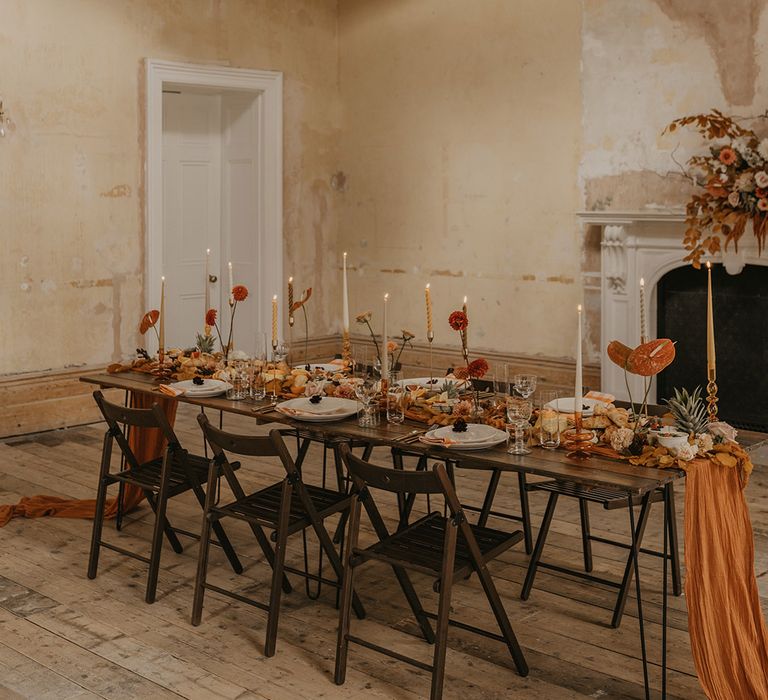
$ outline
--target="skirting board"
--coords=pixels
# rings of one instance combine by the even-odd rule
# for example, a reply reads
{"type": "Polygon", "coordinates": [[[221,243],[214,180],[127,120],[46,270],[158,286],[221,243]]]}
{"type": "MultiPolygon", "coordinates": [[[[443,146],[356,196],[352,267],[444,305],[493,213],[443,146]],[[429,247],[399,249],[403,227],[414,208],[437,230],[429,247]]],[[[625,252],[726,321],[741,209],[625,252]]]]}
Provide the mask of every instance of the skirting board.
{"type": "MultiPolygon", "coordinates": [[[[102,367],[80,367],[0,377],[0,438],[50,430],[97,422],[100,417],[92,397],[93,386],[78,382],[81,375],[100,371],[102,367]]],[[[510,363],[515,372],[533,374],[539,376],[539,387],[558,389],[571,395],[573,388],[574,362],[569,360],[517,355],[483,350],[472,350],[471,359],[481,356],[487,359],[492,369],[510,363]]],[[[290,359],[297,365],[306,362],[326,362],[341,352],[341,335],[331,335],[311,338],[306,348],[301,338],[295,335],[290,359]]],[[[403,352],[401,362],[405,376],[424,376],[429,374],[429,349],[427,343],[416,343],[403,352]]],[[[443,376],[448,368],[462,364],[460,349],[456,346],[433,345],[432,357],[435,376],[443,376]]],[[[600,367],[596,364],[586,364],[584,368],[584,385],[594,389],[600,388],[600,367]]],[[[369,336],[357,334],[351,337],[353,347],[365,344],[372,346],[369,336]]],[[[112,392],[111,400],[121,402],[123,398],[120,392],[112,392]]]]}

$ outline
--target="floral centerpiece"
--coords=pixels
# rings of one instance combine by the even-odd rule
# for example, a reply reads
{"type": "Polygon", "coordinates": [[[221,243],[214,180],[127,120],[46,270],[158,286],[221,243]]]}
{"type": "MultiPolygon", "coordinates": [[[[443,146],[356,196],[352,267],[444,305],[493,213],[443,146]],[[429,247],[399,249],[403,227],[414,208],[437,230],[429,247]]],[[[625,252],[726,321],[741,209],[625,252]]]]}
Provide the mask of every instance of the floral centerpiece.
{"type": "Polygon", "coordinates": [[[218,313],[216,309],[212,308],[207,310],[205,316],[205,325],[214,328],[218,337],[224,361],[226,362],[232,349],[232,345],[234,318],[238,304],[243,301],[248,297],[248,289],[243,285],[236,285],[232,287],[230,301],[230,318],[228,339],[225,345],[223,338],[218,322],[218,313]]]}
{"type": "Polygon", "coordinates": [[[481,357],[471,361],[470,362],[467,338],[467,333],[469,321],[466,311],[462,310],[458,310],[452,312],[449,316],[448,322],[451,328],[460,334],[462,349],[462,354],[466,366],[457,368],[454,371],[455,376],[459,379],[467,380],[475,392],[475,403],[474,410],[475,414],[479,416],[482,412],[479,400],[479,389],[474,381],[483,378],[488,371],[489,365],[486,359],[481,357]]]}
{"type": "Polygon", "coordinates": [[[693,195],[686,207],[686,230],[683,243],[689,252],[686,257],[696,268],[700,268],[702,256],[706,253],[713,255],[720,252],[723,240],[725,250],[731,242],[735,248],[750,223],[761,254],[768,234],[768,138],[761,138],[756,132],[741,125],[736,118],[724,115],[717,109],[707,114],[687,116],[675,120],[666,127],[665,133],[673,132],[682,127],[693,126],[708,142],[708,153],[694,156],[688,160],[689,175],[702,190],[693,195]]]}
{"type": "MultiPolygon", "coordinates": [[[[403,352],[406,346],[412,347],[412,340],[416,337],[410,330],[402,329],[400,335],[396,340],[401,342],[398,349],[398,342],[393,339],[388,341],[387,346],[387,351],[388,357],[392,357],[392,369],[397,370],[400,365],[400,360],[403,352]]],[[[379,367],[381,367],[381,354],[378,339],[371,326],[372,312],[367,311],[356,316],[356,322],[367,327],[370,336],[376,352],[376,360],[379,367]]]]}

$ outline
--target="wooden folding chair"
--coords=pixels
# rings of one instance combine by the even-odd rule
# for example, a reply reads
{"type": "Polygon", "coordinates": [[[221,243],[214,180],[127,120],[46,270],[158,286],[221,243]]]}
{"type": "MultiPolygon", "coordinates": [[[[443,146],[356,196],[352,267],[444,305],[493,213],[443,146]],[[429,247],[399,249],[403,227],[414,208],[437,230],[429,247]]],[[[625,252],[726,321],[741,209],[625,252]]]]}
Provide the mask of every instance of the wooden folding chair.
{"type": "MultiPolygon", "coordinates": [[[[145,598],[147,604],[155,601],[162,545],[163,533],[176,553],[184,551],[176,535],[182,534],[197,538],[196,534],[173,528],[168,521],[166,514],[168,500],[191,489],[202,507],[207,497],[202,485],[207,480],[208,460],[191,454],[182,448],[162,409],[156,404],[150,409],[131,408],[107,401],[101,391],[94,391],[93,396],[108,426],[104,439],[87,577],[93,579],[97,576],[100,548],[104,547],[148,564],[149,568],[145,598]],[[102,540],[102,535],[107,489],[113,483],[134,485],[142,489],[155,515],[155,520],[150,554],[148,558],[102,540]],[[131,449],[124,431],[128,429],[156,429],[162,432],[167,444],[162,457],[140,463],[131,449]],[[112,448],[115,441],[125,458],[118,472],[110,472],[112,448]]],[[[218,524],[214,531],[234,571],[239,574],[243,568],[223,528],[218,524]]]]}
{"type": "MultiPolygon", "coordinates": [[[[291,590],[284,573],[288,572],[340,588],[343,572],[340,558],[324,525],[324,520],[334,514],[348,510],[351,498],[346,492],[305,484],[283,440],[283,435],[295,436],[295,431],[271,430],[269,436],[249,436],[232,434],[212,426],[204,414],[198,414],[198,421],[212,453],[208,478],[208,495],[205,504],[191,623],[198,626],[201,621],[205,591],[210,590],[266,611],[268,615],[264,652],[267,657],[273,656],[276,648],[281,592],[291,590]],[[270,596],[268,605],[207,582],[208,556],[208,540],[210,529],[228,516],[248,523],[273,569],[270,596]],[[335,581],[287,566],[285,560],[288,536],[312,528],[337,577],[335,581]],[[233,472],[226,453],[243,456],[279,458],[287,474],[283,480],[247,495],[233,472]],[[216,503],[214,496],[220,473],[225,477],[234,495],[234,500],[224,504],[216,503]],[[274,551],[263,528],[273,530],[274,551]]],[[[361,619],[365,614],[364,607],[354,595],[355,612],[361,619]]]]}
{"type": "Polygon", "coordinates": [[[353,483],[340,611],[335,674],[335,682],[340,685],[345,681],[349,643],[358,644],[432,673],[431,699],[441,698],[444,681],[448,625],[452,625],[505,643],[521,676],[527,675],[528,667],[487,566],[489,562],[523,539],[522,531],[509,533],[469,524],[443,465],[435,464],[431,471],[408,472],[373,465],[353,455],[348,448],[342,446],[342,455],[353,483]],[[435,644],[433,663],[430,665],[350,634],[350,606],[355,571],[363,562],[375,559],[391,566],[426,640],[435,644]],[[433,512],[390,535],[370,491],[378,490],[401,495],[407,494],[440,495],[446,500],[447,513],[433,512]],[[471,572],[476,572],[500,630],[501,635],[449,618],[453,582],[467,578],[471,572]],[[438,611],[435,615],[424,610],[407,573],[408,569],[438,576],[433,588],[439,592],[438,611]],[[376,543],[366,548],[358,547],[362,505],[364,506],[378,538],[376,543]],[[435,633],[429,619],[438,621],[435,633]]]}

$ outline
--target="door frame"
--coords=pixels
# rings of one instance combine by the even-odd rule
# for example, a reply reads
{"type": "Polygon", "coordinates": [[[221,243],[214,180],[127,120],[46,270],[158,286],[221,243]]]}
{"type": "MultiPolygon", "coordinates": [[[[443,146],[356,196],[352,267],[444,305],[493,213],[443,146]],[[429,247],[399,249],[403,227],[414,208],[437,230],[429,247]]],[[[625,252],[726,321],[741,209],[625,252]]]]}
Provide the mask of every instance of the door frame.
{"type": "Polygon", "coordinates": [[[259,240],[258,291],[257,327],[266,330],[265,322],[271,318],[271,297],[282,289],[283,273],[282,94],[283,76],[280,72],[145,59],[146,69],[146,140],[145,169],[146,175],[144,297],[146,309],[159,308],[161,276],[163,272],[163,173],[162,165],[163,89],[164,84],[178,84],[226,90],[235,90],[255,93],[258,121],[258,179],[261,188],[256,192],[258,213],[256,234],[259,240]]]}

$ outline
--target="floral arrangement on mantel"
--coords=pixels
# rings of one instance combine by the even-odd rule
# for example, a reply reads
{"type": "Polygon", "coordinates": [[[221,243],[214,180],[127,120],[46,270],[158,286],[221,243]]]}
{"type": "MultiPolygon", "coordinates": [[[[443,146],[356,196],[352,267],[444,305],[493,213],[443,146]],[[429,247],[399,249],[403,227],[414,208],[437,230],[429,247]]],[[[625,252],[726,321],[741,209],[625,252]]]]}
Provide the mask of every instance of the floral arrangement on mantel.
{"type": "Polygon", "coordinates": [[[714,109],[707,114],[687,116],[675,120],[666,127],[663,133],[671,133],[682,127],[693,126],[708,142],[708,154],[692,156],[688,162],[690,178],[704,190],[694,194],[686,206],[686,231],[684,237],[684,246],[689,252],[685,259],[699,269],[702,258],[706,253],[714,255],[721,251],[722,241],[725,249],[732,243],[735,249],[750,223],[761,254],[768,235],[768,138],[762,138],[754,131],[738,123],[747,120],[725,115],[714,109]]]}

